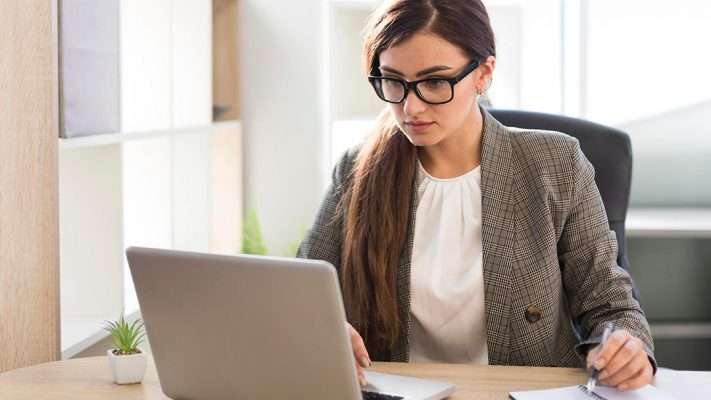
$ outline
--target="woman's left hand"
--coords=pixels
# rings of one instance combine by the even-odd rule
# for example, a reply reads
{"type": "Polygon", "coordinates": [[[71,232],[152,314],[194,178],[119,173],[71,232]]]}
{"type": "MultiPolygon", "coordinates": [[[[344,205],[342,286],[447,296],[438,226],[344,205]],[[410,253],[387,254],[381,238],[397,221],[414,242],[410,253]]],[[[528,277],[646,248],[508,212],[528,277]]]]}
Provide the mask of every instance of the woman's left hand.
{"type": "Polygon", "coordinates": [[[598,382],[603,385],[615,387],[620,390],[630,390],[639,388],[652,382],[653,376],[653,367],[644,348],[643,341],[631,335],[628,331],[621,329],[613,332],[602,346],[598,345],[587,354],[587,366],[589,370],[593,365],[599,370],[598,382]]]}

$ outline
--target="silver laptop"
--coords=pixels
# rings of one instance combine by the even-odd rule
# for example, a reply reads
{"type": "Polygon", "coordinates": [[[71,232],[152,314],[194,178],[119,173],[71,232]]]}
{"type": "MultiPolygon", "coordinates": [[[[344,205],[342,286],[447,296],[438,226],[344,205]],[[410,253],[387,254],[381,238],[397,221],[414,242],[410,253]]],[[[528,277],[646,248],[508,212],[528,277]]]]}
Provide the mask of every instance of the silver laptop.
{"type": "Polygon", "coordinates": [[[448,383],[366,371],[367,386],[363,394],[356,378],[355,363],[345,324],[345,315],[335,269],[329,263],[321,261],[253,256],[228,256],[132,247],[127,250],[127,256],[161,385],[166,395],[176,399],[321,399],[356,400],[371,397],[377,399],[442,399],[453,393],[455,387],[448,383]]]}

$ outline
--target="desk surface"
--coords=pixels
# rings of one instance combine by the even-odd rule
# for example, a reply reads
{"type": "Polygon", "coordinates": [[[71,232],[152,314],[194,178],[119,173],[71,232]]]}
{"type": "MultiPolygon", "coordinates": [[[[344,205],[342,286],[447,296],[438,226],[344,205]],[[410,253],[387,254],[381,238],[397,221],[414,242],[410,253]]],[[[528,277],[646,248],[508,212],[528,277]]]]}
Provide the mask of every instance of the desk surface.
{"type": "MultiPolygon", "coordinates": [[[[141,385],[115,385],[112,381],[106,357],[92,357],[37,365],[0,374],[0,400],[19,399],[168,399],[161,392],[153,362],[150,358],[146,376],[141,385]]],[[[579,369],[497,366],[479,366],[459,364],[432,364],[376,363],[371,370],[382,372],[445,380],[455,384],[458,388],[450,400],[469,399],[507,399],[510,391],[556,387],[584,383],[587,375],[579,369]]],[[[657,376],[656,386],[685,399],[691,386],[693,394],[711,394],[711,372],[692,373],[681,376],[673,370],[657,376]]]]}

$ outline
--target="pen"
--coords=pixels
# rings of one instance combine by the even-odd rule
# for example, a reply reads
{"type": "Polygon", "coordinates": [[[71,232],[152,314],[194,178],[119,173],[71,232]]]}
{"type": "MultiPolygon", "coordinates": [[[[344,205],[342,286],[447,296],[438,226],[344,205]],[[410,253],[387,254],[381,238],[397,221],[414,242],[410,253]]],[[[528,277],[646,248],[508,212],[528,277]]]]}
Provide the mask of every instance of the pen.
{"type": "MultiPolygon", "coordinates": [[[[587,382],[586,388],[589,394],[594,390],[597,383],[598,375],[599,371],[593,366],[591,374],[587,382]]],[[[605,343],[612,332],[614,328],[614,326],[611,322],[607,322],[604,324],[604,328],[600,345],[601,349],[605,343]]]]}

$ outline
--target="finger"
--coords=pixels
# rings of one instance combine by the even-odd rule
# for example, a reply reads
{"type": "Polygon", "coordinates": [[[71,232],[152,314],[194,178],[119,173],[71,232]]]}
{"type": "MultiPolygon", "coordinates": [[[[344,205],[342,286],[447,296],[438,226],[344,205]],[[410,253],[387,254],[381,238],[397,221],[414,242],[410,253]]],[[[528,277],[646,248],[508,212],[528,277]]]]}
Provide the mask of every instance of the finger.
{"type": "Polygon", "coordinates": [[[366,387],[368,384],[368,383],[365,377],[363,376],[359,378],[359,383],[362,388],[366,387]]]}
{"type": "Polygon", "coordinates": [[[629,390],[633,390],[638,389],[648,384],[651,384],[653,379],[653,368],[650,362],[649,365],[642,370],[638,375],[624,382],[617,386],[618,389],[624,391],[629,390]]]}
{"type": "Polygon", "coordinates": [[[356,363],[356,373],[358,381],[361,387],[363,387],[367,385],[367,380],[366,380],[363,368],[358,365],[358,363],[356,363]]]}
{"type": "Polygon", "coordinates": [[[602,344],[599,353],[594,361],[594,365],[596,369],[601,370],[605,368],[610,360],[612,360],[617,352],[623,347],[625,343],[631,336],[626,330],[619,330],[612,333],[604,344],[602,344]]]}
{"type": "Polygon", "coordinates": [[[605,368],[601,371],[600,380],[606,380],[613,376],[623,369],[627,365],[641,352],[643,352],[642,346],[639,339],[628,336],[627,340],[607,362],[605,368]]]}
{"type": "Polygon", "coordinates": [[[610,386],[616,386],[639,375],[642,371],[649,363],[646,353],[641,351],[626,365],[613,375],[605,378],[600,381],[604,384],[610,386]]]}
{"type": "Polygon", "coordinates": [[[370,367],[372,363],[362,338],[353,327],[349,325],[349,333],[351,341],[353,351],[357,362],[361,367],[365,368],[370,367]]]}
{"type": "Polygon", "coordinates": [[[364,376],[364,369],[357,363],[359,362],[355,362],[356,372],[358,376],[364,376]]]}
{"type": "Polygon", "coordinates": [[[590,350],[588,352],[586,359],[586,367],[589,371],[592,367],[594,362],[598,356],[600,348],[599,344],[598,346],[596,346],[590,350]]]}

